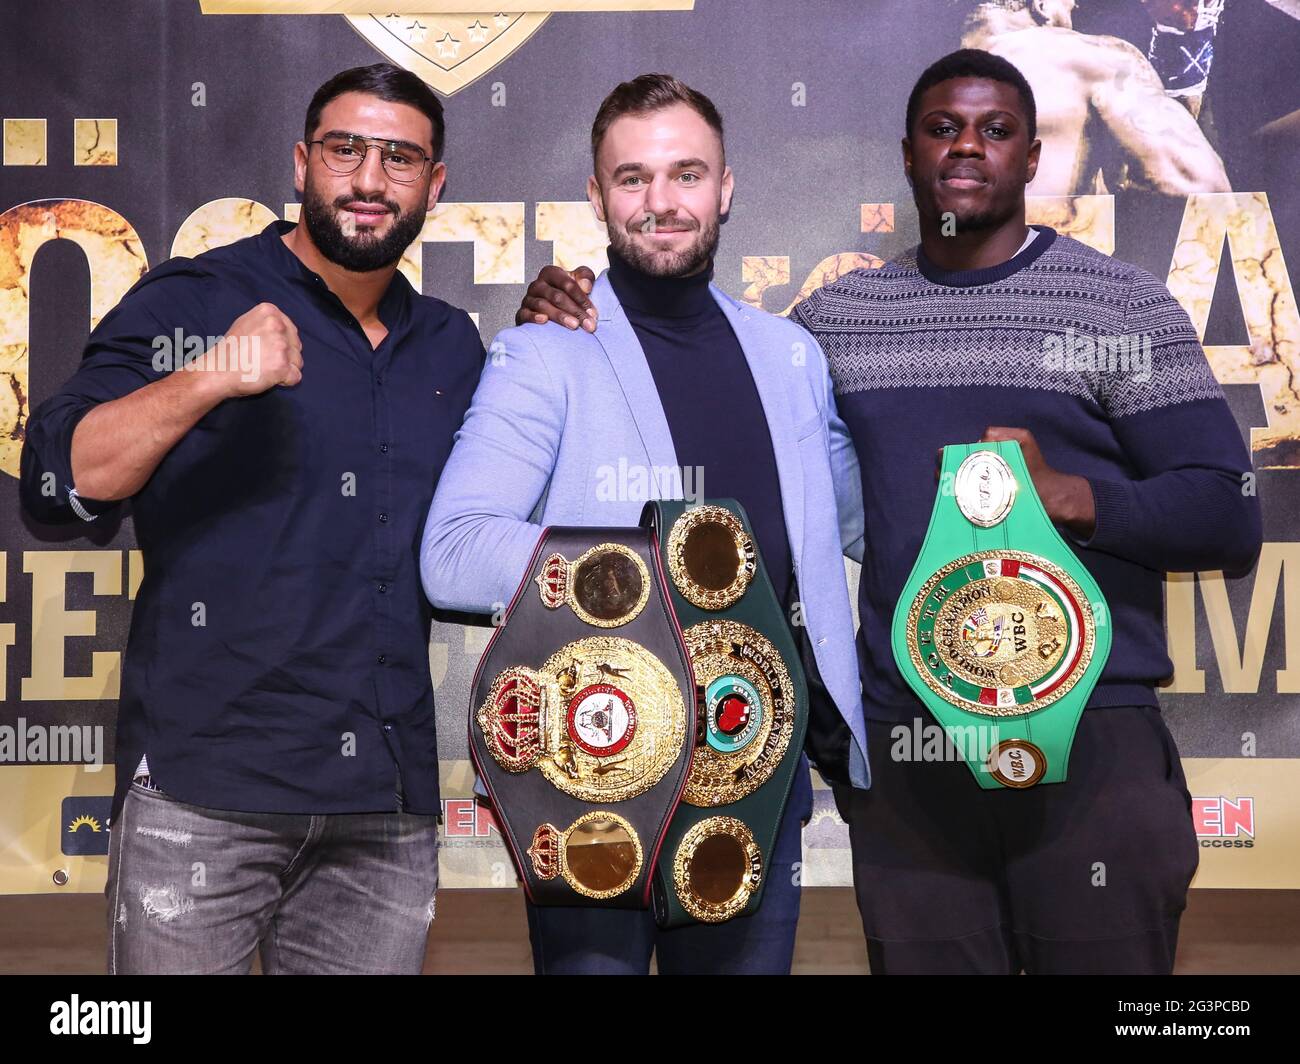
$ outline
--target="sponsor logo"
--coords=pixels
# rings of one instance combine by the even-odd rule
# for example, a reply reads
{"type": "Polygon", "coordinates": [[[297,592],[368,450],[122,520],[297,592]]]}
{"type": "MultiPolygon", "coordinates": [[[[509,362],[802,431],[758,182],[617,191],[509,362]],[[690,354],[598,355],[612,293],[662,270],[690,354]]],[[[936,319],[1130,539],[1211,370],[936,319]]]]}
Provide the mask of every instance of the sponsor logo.
{"type": "Polygon", "coordinates": [[[471,798],[445,799],[441,803],[443,817],[442,834],[443,839],[458,838],[487,838],[501,835],[500,829],[491,808],[471,798]]]}
{"type": "Polygon", "coordinates": [[[60,847],[63,855],[73,856],[107,855],[109,848],[109,817],[112,801],[111,796],[68,796],[63,799],[61,809],[60,847]]]}
{"type": "Polygon", "coordinates": [[[1253,848],[1256,831],[1254,797],[1230,797],[1229,796],[1192,797],[1192,811],[1194,827],[1202,848],[1253,848]]]}

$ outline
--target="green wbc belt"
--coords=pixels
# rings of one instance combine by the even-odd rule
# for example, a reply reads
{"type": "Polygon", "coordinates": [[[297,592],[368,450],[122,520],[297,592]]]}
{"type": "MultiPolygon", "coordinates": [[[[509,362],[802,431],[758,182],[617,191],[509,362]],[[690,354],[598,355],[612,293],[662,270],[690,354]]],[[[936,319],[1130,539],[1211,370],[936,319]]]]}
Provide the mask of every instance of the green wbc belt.
{"type": "Polygon", "coordinates": [[[657,920],[664,927],[720,922],[755,912],[770,874],[791,874],[768,866],[802,749],[807,723],[807,688],[792,634],[766,574],[744,511],[734,500],[725,499],[687,508],[684,502],[650,502],[641,520],[655,531],[669,577],[670,597],[681,626],[696,685],[696,726],[691,763],[681,801],[668,828],[655,876],[653,899],[657,920]]]}
{"type": "Polygon", "coordinates": [[[945,446],[938,492],[925,541],[895,609],[892,627],[892,652],[904,678],[942,726],[982,788],[1021,788],[1066,780],[1069,754],[1078,721],[1108,657],[1112,640],[1106,604],[1095,580],[1054,528],[1036,492],[1016,441],[945,446]]]}

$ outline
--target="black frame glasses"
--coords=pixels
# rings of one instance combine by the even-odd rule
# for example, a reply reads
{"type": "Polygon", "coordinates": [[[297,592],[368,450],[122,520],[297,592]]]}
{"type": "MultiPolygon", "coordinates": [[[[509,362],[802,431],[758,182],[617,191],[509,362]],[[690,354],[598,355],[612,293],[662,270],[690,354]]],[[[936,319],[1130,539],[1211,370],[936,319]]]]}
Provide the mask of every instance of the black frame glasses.
{"type": "Polygon", "coordinates": [[[361,167],[371,148],[380,149],[381,164],[387,176],[396,183],[409,184],[420,180],[433,159],[418,146],[407,142],[381,139],[350,133],[333,133],[307,142],[308,149],[315,144],[321,145],[321,158],[327,168],[336,173],[345,174],[353,173],[361,167]],[[356,153],[354,157],[340,157],[327,149],[327,142],[338,142],[335,147],[348,149],[356,153]],[[402,167],[414,165],[403,153],[416,153],[420,159],[420,164],[413,174],[402,167]]]}

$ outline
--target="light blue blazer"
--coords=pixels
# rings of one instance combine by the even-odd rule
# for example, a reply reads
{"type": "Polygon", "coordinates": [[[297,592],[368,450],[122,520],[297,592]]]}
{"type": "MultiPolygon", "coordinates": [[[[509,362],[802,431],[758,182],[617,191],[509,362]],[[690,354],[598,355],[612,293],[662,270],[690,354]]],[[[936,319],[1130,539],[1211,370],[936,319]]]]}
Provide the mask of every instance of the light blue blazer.
{"type": "MultiPolygon", "coordinates": [[[[591,294],[599,313],[597,332],[570,331],[555,323],[504,329],[492,343],[483,374],[438,485],[422,538],[421,570],[424,589],[435,607],[483,613],[504,609],[522,579],[544,526],[635,526],[647,498],[683,498],[673,442],[652,373],[634,331],[604,273],[591,294]]],[[[849,774],[855,786],[867,787],[866,736],[851,610],[842,554],[862,560],[864,526],[858,463],[848,431],[837,414],[825,358],[817,342],[797,324],[738,303],[711,284],[710,291],[728,319],[749,364],[771,433],[790,548],[806,625],[821,677],[853,736],[849,774]]]]}

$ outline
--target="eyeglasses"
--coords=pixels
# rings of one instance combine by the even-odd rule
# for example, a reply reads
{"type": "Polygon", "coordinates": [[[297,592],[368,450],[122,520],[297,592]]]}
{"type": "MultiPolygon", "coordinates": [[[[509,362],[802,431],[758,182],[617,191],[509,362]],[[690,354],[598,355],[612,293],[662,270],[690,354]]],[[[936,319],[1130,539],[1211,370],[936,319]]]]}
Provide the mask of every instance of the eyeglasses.
{"type": "Polygon", "coordinates": [[[308,146],[320,143],[322,159],[328,168],[337,173],[351,173],[359,168],[371,148],[378,148],[384,171],[393,181],[404,184],[418,181],[431,159],[421,148],[404,142],[383,140],[347,133],[331,133],[320,139],[307,142],[308,146]]]}

